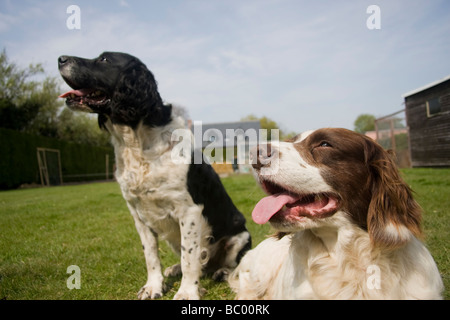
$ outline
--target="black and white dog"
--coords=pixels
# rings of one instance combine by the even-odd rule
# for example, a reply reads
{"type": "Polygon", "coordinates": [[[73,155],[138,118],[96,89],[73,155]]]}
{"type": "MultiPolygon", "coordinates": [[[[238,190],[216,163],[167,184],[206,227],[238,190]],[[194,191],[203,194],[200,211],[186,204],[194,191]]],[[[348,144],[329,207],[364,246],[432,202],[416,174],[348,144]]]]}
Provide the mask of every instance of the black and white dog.
{"type": "Polygon", "coordinates": [[[134,220],[143,245],[148,274],[148,280],[138,294],[139,299],[154,299],[162,296],[164,283],[158,251],[158,238],[166,240],[175,251],[181,255],[181,263],[166,269],[163,275],[170,276],[182,273],[182,281],[174,299],[200,299],[199,279],[203,272],[212,274],[215,279],[223,278],[238,262],[251,245],[251,238],[245,226],[245,219],[233,203],[211,166],[203,162],[199,164],[190,162],[183,164],[172,161],[171,156],[174,143],[172,135],[175,130],[185,127],[185,119],[172,110],[172,106],[164,104],[158,92],[154,76],[139,59],[124,53],[106,52],[94,59],[86,59],[70,56],[62,56],[58,58],[59,70],[64,80],[73,90],[61,95],[69,108],[98,114],[99,126],[110,132],[114,147],[117,167],[115,175],[134,220]]]}

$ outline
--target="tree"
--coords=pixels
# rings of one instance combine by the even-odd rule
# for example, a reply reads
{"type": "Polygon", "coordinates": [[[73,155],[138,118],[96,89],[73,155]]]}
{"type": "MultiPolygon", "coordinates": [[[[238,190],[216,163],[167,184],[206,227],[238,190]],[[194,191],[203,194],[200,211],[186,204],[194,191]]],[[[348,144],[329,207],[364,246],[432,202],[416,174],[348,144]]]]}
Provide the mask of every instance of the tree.
{"type": "Polygon", "coordinates": [[[0,55],[0,127],[71,141],[78,143],[103,146],[109,145],[109,135],[98,128],[97,119],[92,115],[74,112],[63,106],[63,100],[58,98],[60,91],[60,80],[54,77],[45,76],[44,70],[40,64],[34,65],[30,64],[28,68],[23,69],[8,60],[5,49],[0,55]],[[31,80],[39,78],[43,80],[31,80]]]}
{"type": "Polygon", "coordinates": [[[0,127],[16,130],[21,130],[26,127],[31,120],[36,116],[39,107],[31,103],[25,103],[20,109],[10,100],[2,98],[0,101],[0,127]]]}
{"type": "Polygon", "coordinates": [[[270,141],[271,139],[271,130],[274,129],[278,129],[279,131],[279,139],[282,140],[292,137],[296,135],[293,131],[287,134],[285,134],[283,130],[281,130],[279,125],[273,120],[265,116],[259,118],[252,114],[249,115],[241,119],[241,121],[254,121],[259,120],[260,122],[261,129],[266,129],[267,131],[267,140],[270,141]]]}
{"type": "Polygon", "coordinates": [[[30,64],[27,69],[21,69],[14,63],[8,61],[6,51],[4,48],[0,56],[0,99],[4,99],[12,101],[15,105],[21,105],[35,90],[39,83],[36,81],[30,81],[29,78],[40,74],[44,72],[43,68],[41,64],[35,64],[37,65],[30,64]]]}
{"type": "Polygon", "coordinates": [[[110,145],[109,140],[109,134],[105,130],[101,130],[98,126],[97,117],[94,115],[73,111],[65,107],[61,112],[58,118],[57,129],[57,134],[60,139],[74,142],[84,144],[102,146],[106,146],[110,145]]]}
{"type": "Polygon", "coordinates": [[[368,131],[372,131],[375,130],[375,116],[374,116],[370,114],[360,114],[354,122],[354,129],[355,131],[363,134],[368,131]]]}
{"type": "Polygon", "coordinates": [[[60,92],[58,80],[53,77],[46,77],[39,85],[34,92],[32,92],[27,102],[39,106],[39,110],[33,120],[29,124],[27,131],[46,136],[58,138],[57,130],[58,126],[58,115],[63,105],[62,99],[58,99],[59,93],[60,92]]]}
{"type": "Polygon", "coordinates": [[[2,119],[0,125],[7,128],[53,137],[57,137],[57,129],[56,127],[58,112],[62,105],[62,101],[58,101],[59,84],[56,78],[52,77],[46,77],[41,81],[31,80],[31,78],[42,78],[45,74],[42,65],[38,64],[34,65],[30,64],[28,68],[23,69],[19,67],[14,63],[8,61],[5,49],[0,55],[0,115],[2,119]]]}

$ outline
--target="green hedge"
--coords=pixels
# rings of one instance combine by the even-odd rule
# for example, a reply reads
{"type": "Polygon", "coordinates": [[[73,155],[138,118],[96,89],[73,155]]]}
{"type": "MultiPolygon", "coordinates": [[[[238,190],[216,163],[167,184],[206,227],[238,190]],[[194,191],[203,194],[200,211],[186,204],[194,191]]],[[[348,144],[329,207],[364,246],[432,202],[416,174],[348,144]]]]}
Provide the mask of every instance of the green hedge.
{"type": "Polygon", "coordinates": [[[40,183],[40,178],[37,157],[37,148],[43,148],[56,149],[60,151],[61,168],[64,183],[71,182],[97,180],[105,179],[106,166],[105,155],[109,154],[109,177],[112,178],[112,174],[114,162],[114,153],[112,147],[99,147],[87,145],[82,145],[74,143],[20,132],[8,129],[0,128],[0,146],[1,150],[0,163],[0,189],[7,189],[16,188],[23,184],[40,183]]]}

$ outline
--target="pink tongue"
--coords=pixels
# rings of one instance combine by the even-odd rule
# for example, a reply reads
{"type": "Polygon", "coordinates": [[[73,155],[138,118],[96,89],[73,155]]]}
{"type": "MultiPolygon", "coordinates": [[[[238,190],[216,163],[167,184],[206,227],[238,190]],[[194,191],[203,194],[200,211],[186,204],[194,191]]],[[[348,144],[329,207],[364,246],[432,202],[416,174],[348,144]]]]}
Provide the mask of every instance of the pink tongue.
{"type": "Polygon", "coordinates": [[[77,96],[84,96],[88,94],[94,90],[91,89],[81,89],[77,90],[72,90],[63,94],[62,94],[58,97],[63,98],[65,98],[70,95],[73,94],[77,96]]]}
{"type": "Polygon", "coordinates": [[[272,216],[278,212],[285,205],[294,203],[300,200],[299,196],[295,197],[286,193],[279,193],[264,198],[259,201],[256,205],[252,213],[252,219],[258,224],[264,224],[268,222],[272,216]]]}

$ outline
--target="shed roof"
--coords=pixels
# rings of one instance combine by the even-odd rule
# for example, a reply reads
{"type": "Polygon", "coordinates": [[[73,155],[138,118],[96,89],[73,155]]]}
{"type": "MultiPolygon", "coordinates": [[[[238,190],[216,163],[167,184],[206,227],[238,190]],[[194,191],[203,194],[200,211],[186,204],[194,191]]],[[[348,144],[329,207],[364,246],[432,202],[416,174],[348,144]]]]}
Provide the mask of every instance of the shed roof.
{"type": "Polygon", "coordinates": [[[414,90],[408,92],[402,95],[403,98],[405,98],[420,92],[435,86],[440,84],[448,80],[450,80],[450,75],[447,76],[439,80],[433,82],[421,87],[414,90]]]}

